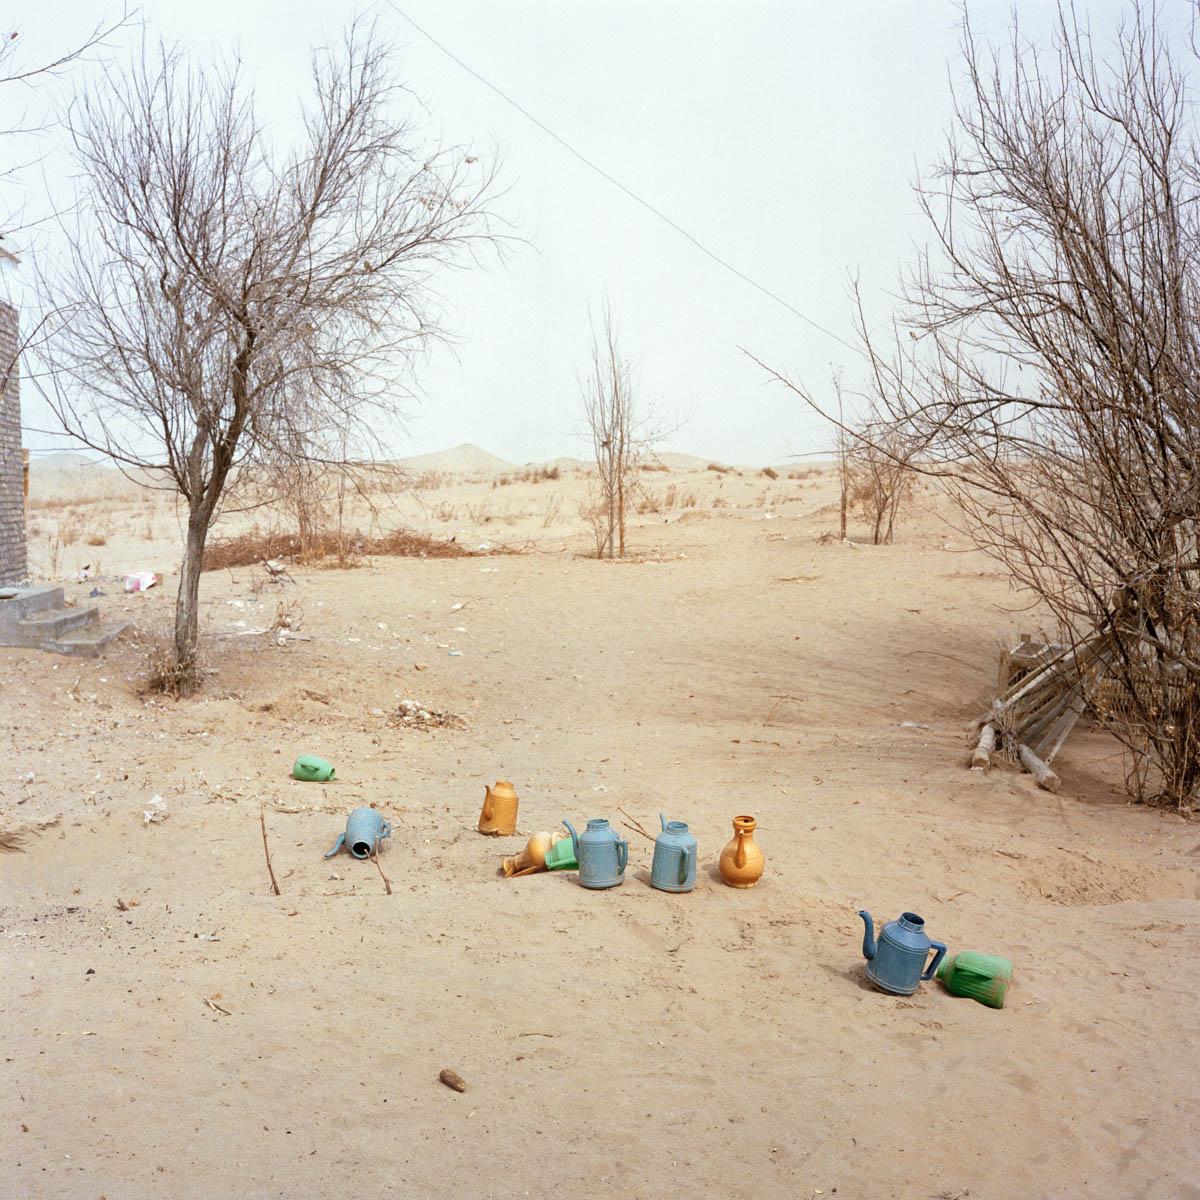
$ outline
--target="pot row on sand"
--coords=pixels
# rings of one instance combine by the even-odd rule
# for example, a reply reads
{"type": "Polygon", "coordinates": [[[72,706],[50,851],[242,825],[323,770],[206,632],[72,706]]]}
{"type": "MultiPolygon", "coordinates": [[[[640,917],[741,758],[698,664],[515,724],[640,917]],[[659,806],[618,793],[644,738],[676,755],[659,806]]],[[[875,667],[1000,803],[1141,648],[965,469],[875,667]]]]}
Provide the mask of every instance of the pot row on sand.
{"type": "MultiPolygon", "coordinates": [[[[503,859],[504,875],[516,877],[542,870],[578,870],[580,885],[592,889],[606,889],[622,884],[628,860],[628,842],[615,831],[606,818],[590,818],[582,834],[568,821],[562,821],[567,833],[542,831],[534,834],[520,854],[503,859]]],[[[695,887],[698,858],[697,841],[685,822],[669,821],[660,813],[661,831],[655,840],[650,885],[665,892],[689,892],[695,887]]],[[[754,838],[756,819],[744,814],[733,819],[734,835],[719,857],[719,868],[723,879],[730,887],[749,888],[759,881],[766,861],[754,838]]],[[[499,781],[486,791],[478,828],[482,834],[511,836],[515,834],[519,798],[510,781],[499,781]]]]}
{"type": "MultiPolygon", "coordinates": [[[[867,910],[858,910],[865,927],[862,947],[868,981],[878,990],[895,995],[912,995],[922,983],[936,976],[952,994],[973,998],[990,1007],[1003,1008],[1014,965],[1001,957],[966,950],[947,959],[947,946],[928,937],[923,918],[909,911],[883,926],[876,941],[873,919],[867,910]]],[[[591,818],[582,834],[564,819],[565,832],[537,832],[519,854],[502,859],[503,875],[515,877],[545,870],[577,870],[581,887],[602,890],[622,884],[628,860],[628,841],[620,837],[606,818],[591,818]]],[[[699,847],[686,823],[660,816],[661,831],[655,840],[650,883],[658,890],[680,893],[694,889],[699,847]]],[[[719,855],[719,870],[727,886],[752,888],[762,876],[766,859],[754,838],[756,819],[750,815],[733,817],[734,836],[719,855]]],[[[361,807],[353,811],[328,858],[344,847],[357,859],[377,854],[381,840],[391,835],[391,827],[374,808],[361,807]]],[[[478,826],[479,832],[498,837],[515,835],[519,798],[510,781],[500,781],[487,789],[478,826]]],[[[295,772],[297,778],[334,779],[333,768],[319,759],[295,772]]]]}

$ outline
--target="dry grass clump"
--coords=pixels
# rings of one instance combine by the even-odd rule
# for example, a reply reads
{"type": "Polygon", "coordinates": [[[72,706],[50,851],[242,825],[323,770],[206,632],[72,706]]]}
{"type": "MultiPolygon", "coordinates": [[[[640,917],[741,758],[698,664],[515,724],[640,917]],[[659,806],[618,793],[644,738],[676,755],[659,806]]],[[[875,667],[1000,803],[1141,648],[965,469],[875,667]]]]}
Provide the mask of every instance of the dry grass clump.
{"type": "Polygon", "coordinates": [[[514,475],[502,475],[494,478],[492,484],[493,488],[510,485],[517,482],[537,483],[547,481],[557,481],[560,477],[560,468],[557,464],[551,465],[542,464],[529,467],[514,475]]]}
{"type": "Polygon", "coordinates": [[[721,474],[739,474],[735,468],[716,463],[708,463],[706,470],[715,472],[721,474]]]}
{"type": "Polygon", "coordinates": [[[647,462],[639,464],[639,469],[644,472],[656,472],[669,473],[671,469],[668,465],[660,463],[651,463],[647,462]]]}
{"type": "Polygon", "coordinates": [[[206,571],[253,565],[269,559],[291,557],[299,553],[300,539],[298,534],[271,532],[265,533],[260,530],[254,530],[229,538],[211,539],[206,546],[202,561],[202,570],[206,571]]]}
{"type": "Polygon", "coordinates": [[[147,644],[144,668],[136,674],[135,690],[139,696],[164,695],[174,699],[190,695],[195,691],[203,678],[204,672],[198,651],[187,664],[180,664],[176,660],[173,634],[156,633],[148,637],[144,635],[139,639],[147,644]]]}
{"type": "Polygon", "coordinates": [[[411,485],[414,491],[437,490],[447,486],[451,481],[448,473],[440,471],[425,471],[418,474],[412,481],[411,485]]]}
{"type": "Polygon", "coordinates": [[[431,558],[464,557],[479,553],[471,550],[454,541],[434,538],[409,530],[397,529],[381,537],[365,539],[355,539],[354,545],[357,552],[379,556],[431,558]]]}
{"type": "Polygon", "coordinates": [[[769,466],[763,468],[760,473],[760,475],[772,480],[778,479],[778,472],[769,466]]]}

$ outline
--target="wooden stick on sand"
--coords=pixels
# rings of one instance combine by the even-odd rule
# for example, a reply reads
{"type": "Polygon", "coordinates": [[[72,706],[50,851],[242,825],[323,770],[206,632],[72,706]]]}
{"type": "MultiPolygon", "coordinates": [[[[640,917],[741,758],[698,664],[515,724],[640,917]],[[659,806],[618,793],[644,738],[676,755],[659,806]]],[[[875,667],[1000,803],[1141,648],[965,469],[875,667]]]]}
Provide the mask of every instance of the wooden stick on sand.
{"type": "Polygon", "coordinates": [[[260,806],[260,818],[265,855],[272,886],[275,895],[282,895],[273,870],[267,837],[267,831],[265,821],[265,800],[260,806]]]}
{"type": "Polygon", "coordinates": [[[375,840],[374,852],[372,857],[379,873],[385,884],[386,895],[392,895],[392,890],[389,881],[382,871],[378,858],[379,842],[378,836],[375,840]]]}

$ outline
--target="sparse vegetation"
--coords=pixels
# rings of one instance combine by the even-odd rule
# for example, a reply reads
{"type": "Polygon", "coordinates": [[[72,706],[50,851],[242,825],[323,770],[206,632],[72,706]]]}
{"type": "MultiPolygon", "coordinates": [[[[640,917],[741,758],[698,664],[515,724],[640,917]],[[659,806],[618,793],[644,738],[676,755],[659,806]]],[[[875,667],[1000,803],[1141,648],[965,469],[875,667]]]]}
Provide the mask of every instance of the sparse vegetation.
{"type": "MultiPolygon", "coordinates": [[[[252,531],[235,537],[214,539],[206,548],[203,564],[205,571],[258,564],[269,559],[298,559],[300,547],[299,533],[267,533],[252,531]]],[[[407,530],[398,529],[379,537],[351,535],[347,539],[355,557],[380,556],[427,558],[462,557],[483,553],[471,550],[451,540],[436,539],[407,530]]],[[[313,533],[310,542],[310,551],[314,561],[338,556],[339,537],[335,530],[313,533]]],[[[341,565],[356,565],[353,560],[341,565]]]]}

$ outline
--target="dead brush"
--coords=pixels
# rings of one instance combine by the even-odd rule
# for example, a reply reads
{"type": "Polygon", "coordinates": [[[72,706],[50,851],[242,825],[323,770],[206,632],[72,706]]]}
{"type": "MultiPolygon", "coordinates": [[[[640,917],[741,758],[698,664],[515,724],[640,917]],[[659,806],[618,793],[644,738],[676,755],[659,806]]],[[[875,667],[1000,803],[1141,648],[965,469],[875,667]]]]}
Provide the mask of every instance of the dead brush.
{"type": "Polygon", "coordinates": [[[139,640],[148,643],[145,654],[144,667],[135,674],[135,689],[138,695],[143,697],[163,695],[176,699],[190,695],[197,689],[205,674],[198,647],[189,662],[181,663],[177,660],[173,634],[156,633],[147,638],[144,634],[139,640]]]}
{"type": "MultiPolygon", "coordinates": [[[[494,546],[486,551],[471,550],[456,541],[437,538],[401,528],[379,536],[347,535],[340,542],[336,531],[313,532],[309,537],[310,553],[317,565],[324,565],[321,560],[337,559],[340,547],[345,557],[342,566],[353,567],[362,565],[362,559],[369,556],[382,557],[441,558],[520,553],[519,549],[507,546],[494,546]]],[[[293,561],[299,550],[299,537],[293,534],[253,532],[211,542],[204,552],[203,567],[205,571],[260,564],[268,560],[293,561]]]]}
{"type": "Polygon", "coordinates": [[[294,634],[299,632],[303,618],[303,604],[298,601],[285,602],[281,599],[277,604],[276,612],[272,623],[268,630],[268,636],[273,640],[278,640],[281,635],[294,634]]]}

